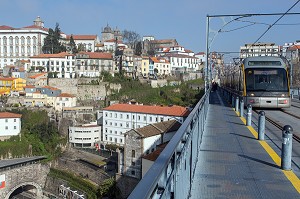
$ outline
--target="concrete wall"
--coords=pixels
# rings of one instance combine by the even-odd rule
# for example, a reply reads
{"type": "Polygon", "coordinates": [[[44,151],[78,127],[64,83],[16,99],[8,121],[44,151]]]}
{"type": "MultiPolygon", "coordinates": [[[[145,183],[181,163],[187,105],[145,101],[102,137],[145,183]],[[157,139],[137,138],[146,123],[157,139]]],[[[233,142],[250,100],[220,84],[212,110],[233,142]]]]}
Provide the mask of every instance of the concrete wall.
{"type": "Polygon", "coordinates": [[[105,82],[100,82],[96,85],[92,85],[91,82],[94,81],[94,82],[99,81],[99,78],[83,78],[75,79],[55,78],[50,78],[49,81],[49,86],[55,87],[61,89],[63,93],[68,93],[73,94],[77,96],[78,100],[85,100],[89,99],[98,100],[104,99],[104,97],[112,92],[112,90],[116,90],[119,91],[121,87],[121,85],[117,84],[112,84],[105,82]]]}

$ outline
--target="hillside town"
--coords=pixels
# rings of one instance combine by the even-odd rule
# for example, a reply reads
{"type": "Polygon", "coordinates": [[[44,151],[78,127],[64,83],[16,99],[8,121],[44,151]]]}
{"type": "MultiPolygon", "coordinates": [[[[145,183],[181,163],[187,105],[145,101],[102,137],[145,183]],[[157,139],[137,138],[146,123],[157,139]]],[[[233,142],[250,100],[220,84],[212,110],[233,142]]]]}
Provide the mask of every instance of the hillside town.
{"type": "MultiPolygon", "coordinates": [[[[217,78],[209,81],[220,83],[217,77],[234,75],[234,65],[226,66],[222,54],[213,52],[206,57],[205,52],[194,52],[182,46],[173,38],[157,39],[153,36],[143,36],[134,40],[127,40],[125,33],[117,28],[112,28],[109,24],[101,30],[100,34],[82,35],[69,34],[59,31],[59,45],[62,49],[58,51],[56,43],[48,42],[54,40],[53,29],[44,27],[43,19],[38,16],[31,25],[18,28],[0,24],[0,141],[4,141],[14,136],[20,136],[22,128],[22,115],[12,112],[17,109],[46,110],[50,121],[55,121],[61,134],[66,138],[67,144],[63,147],[69,154],[52,164],[67,170],[72,170],[71,166],[78,163],[70,162],[74,154],[80,154],[77,149],[97,153],[97,157],[102,160],[101,153],[106,152],[112,157],[116,155],[112,165],[108,164],[102,167],[92,162],[88,163],[100,168],[107,173],[102,175],[101,179],[91,175],[89,169],[77,167],[72,171],[100,185],[103,179],[114,177],[123,199],[127,197],[149,169],[160,153],[171,139],[191,112],[193,108],[174,105],[146,104],[130,99],[126,103],[118,101],[108,101],[108,95],[121,89],[121,85],[117,83],[110,83],[103,81],[103,72],[114,76],[121,73],[127,77],[150,85],[154,88],[196,79],[204,79],[205,73],[208,69],[204,67],[207,59],[212,60],[211,73],[217,78]]],[[[290,58],[290,63],[299,59],[299,49],[300,43],[296,41],[292,43],[287,43],[281,46],[271,43],[246,44],[240,48],[240,58],[252,56],[280,54],[290,58]]],[[[57,184],[57,189],[45,189],[49,198],[64,194],[67,187],[57,184]]],[[[79,198],[85,198],[85,193],[79,191],[79,198]]],[[[80,159],[88,161],[88,155],[83,155],[80,159]]],[[[205,87],[197,87],[198,91],[205,87]]],[[[295,77],[293,81],[300,81],[295,77]]],[[[300,70],[295,70],[296,75],[300,70]]],[[[57,24],[55,31],[59,29],[57,24]]]]}
{"type": "Polygon", "coordinates": [[[16,109],[47,110],[50,121],[55,121],[58,125],[60,133],[67,138],[68,148],[109,151],[118,154],[113,167],[105,166],[105,171],[114,171],[112,175],[122,184],[127,180],[122,180],[126,175],[132,182],[132,186],[127,186],[122,191],[123,196],[126,197],[142,177],[163,148],[183,122],[191,110],[188,108],[175,105],[148,105],[132,100],[125,103],[114,101],[105,102],[108,95],[112,92],[120,89],[120,85],[101,81],[102,72],[108,73],[113,76],[121,72],[127,77],[147,83],[154,87],[160,87],[172,83],[200,78],[202,78],[205,56],[204,52],[195,53],[182,46],[174,39],[156,39],[152,36],[144,36],[134,44],[129,42],[123,42],[123,36],[119,28],[104,27],[99,35],[70,35],[60,32],[59,44],[65,49],[58,53],[54,43],[47,45],[47,39],[53,30],[45,27],[42,19],[38,16],[31,25],[18,28],[5,25],[0,26],[0,110],[0,139],[4,141],[14,136],[21,136],[22,124],[22,115],[8,111],[16,109]],[[149,155],[148,162],[142,163],[142,157],[149,155]],[[117,147],[116,151],[110,151],[113,146],[117,147]]]}

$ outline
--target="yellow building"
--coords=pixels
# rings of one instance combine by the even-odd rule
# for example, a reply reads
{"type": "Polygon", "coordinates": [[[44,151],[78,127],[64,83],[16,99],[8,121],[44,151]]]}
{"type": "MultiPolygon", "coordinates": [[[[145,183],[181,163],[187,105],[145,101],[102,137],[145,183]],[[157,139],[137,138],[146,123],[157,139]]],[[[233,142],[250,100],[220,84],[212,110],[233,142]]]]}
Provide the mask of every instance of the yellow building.
{"type": "Polygon", "coordinates": [[[5,95],[10,94],[11,91],[23,91],[23,90],[26,85],[26,80],[21,78],[2,77],[1,77],[0,78],[0,95],[5,95]]]}
{"type": "Polygon", "coordinates": [[[142,63],[141,68],[142,72],[141,70],[143,76],[146,77],[148,77],[149,71],[149,57],[145,56],[142,57],[142,63]]]}

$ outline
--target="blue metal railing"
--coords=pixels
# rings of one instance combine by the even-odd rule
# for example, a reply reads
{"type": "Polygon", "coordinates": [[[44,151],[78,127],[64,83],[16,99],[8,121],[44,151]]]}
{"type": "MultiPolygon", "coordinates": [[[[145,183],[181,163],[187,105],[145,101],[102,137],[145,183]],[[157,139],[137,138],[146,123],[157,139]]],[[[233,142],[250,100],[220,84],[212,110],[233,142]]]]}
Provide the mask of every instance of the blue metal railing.
{"type": "Polygon", "coordinates": [[[204,126],[208,109],[209,101],[209,96],[210,90],[208,90],[192,111],[165,148],[154,163],[129,196],[128,199],[143,199],[174,198],[183,199],[189,197],[199,152],[202,139],[202,135],[204,130],[204,126]]]}

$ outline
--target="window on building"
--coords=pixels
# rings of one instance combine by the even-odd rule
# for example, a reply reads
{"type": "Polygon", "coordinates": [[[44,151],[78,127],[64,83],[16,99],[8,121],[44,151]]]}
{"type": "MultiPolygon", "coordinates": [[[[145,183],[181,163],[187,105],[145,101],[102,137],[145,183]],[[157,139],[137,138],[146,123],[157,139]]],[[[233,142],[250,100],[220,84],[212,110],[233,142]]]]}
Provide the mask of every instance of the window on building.
{"type": "Polygon", "coordinates": [[[16,122],[16,119],[14,119],[14,122],[16,122]]]}
{"type": "Polygon", "coordinates": [[[129,114],[128,115],[127,113],[126,118],[129,119],[129,114]]]}
{"type": "Polygon", "coordinates": [[[129,122],[126,122],[126,126],[128,129],[129,126],[129,122]]]}
{"type": "Polygon", "coordinates": [[[120,116],[121,120],[123,116],[121,113],[120,116]]]}
{"type": "Polygon", "coordinates": [[[109,140],[112,141],[112,137],[110,137],[109,140]]]}
{"type": "Polygon", "coordinates": [[[144,117],[144,121],[146,121],[147,117],[145,115],[144,117]]]}
{"type": "Polygon", "coordinates": [[[120,139],[120,143],[123,143],[123,139],[120,139]]]}
{"type": "Polygon", "coordinates": [[[135,161],[132,161],[131,165],[134,166],[135,166],[135,161]]]}
{"type": "Polygon", "coordinates": [[[14,125],[14,129],[17,129],[16,125],[15,127],[14,125]]]}
{"type": "Polygon", "coordinates": [[[135,171],[133,170],[131,170],[131,175],[135,176],[135,171]]]}
{"type": "Polygon", "coordinates": [[[105,140],[108,140],[108,136],[106,134],[105,136],[105,140]]]}
{"type": "Polygon", "coordinates": [[[6,124],[8,121],[8,119],[5,119],[6,124]]]}
{"type": "Polygon", "coordinates": [[[135,155],[135,150],[132,150],[132,158],[135,158],[136,154],[135,155]]]}
{"type": "Polygon", "coordinates": [[[152,122],[152,117],[149,118],[150,122],[152,122]]]}
{"type": "Polygon", "coordinates": [[[115,118],[117,118],[117,113],[115,113],[115,118]]]}
{"type": "Polygon", "coordinates": [[[116,139],[115,137],[114,142],[117,143],[117,138],[116,139]]]}
{"type": "Polygon", "coordinates": [[[108,131],[107,127],[106,129],[105,127],[105,133],[109,132],[108,131]]]}

